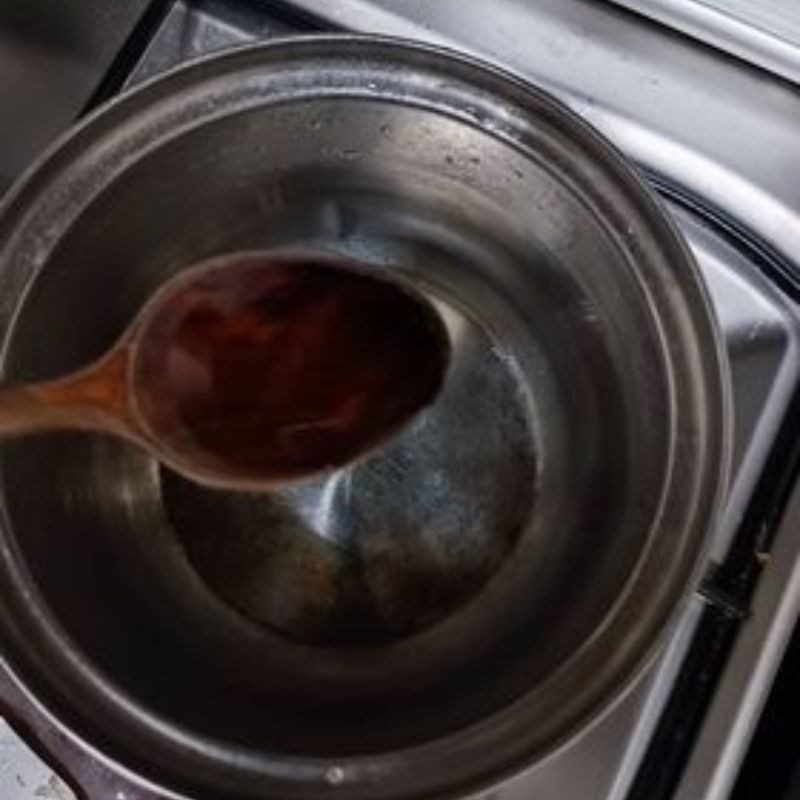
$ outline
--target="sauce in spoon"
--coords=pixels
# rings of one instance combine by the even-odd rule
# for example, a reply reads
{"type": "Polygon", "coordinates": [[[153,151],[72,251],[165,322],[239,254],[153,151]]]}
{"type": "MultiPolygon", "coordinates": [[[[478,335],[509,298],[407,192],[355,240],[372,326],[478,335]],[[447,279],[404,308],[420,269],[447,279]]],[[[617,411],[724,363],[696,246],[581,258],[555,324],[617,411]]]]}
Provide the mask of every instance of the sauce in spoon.
{"type": "Polygon", "coordinates": [[[76,427],[108,430],[139,442],[171,466],[201,482],[219,486],[252,488],[298,478],[350,462],[388,437],[435,398],[446,372],[450,344],[440,315],[424,297],[368,267],[328,256],[253,252],[229,255],[186,270],[157,291],[113,350],[87,369],[53,382],[0,390],[0,433],[19,433],[36,428],[76,427]],[[29,423],[15,428],[9,415],[27,391],[29,423]],[[35,422],[37,403],[42,416],[35,422]]]}

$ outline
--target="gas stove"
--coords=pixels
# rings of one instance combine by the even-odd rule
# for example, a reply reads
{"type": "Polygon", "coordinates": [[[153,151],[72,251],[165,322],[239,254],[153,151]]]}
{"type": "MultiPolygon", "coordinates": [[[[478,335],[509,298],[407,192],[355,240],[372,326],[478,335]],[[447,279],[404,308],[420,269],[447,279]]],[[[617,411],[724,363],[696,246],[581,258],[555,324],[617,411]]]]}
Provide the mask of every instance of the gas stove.
{"type": "MultiPolygon", "coordinates": [[[[725,513],[711,540],[703,585],[685,605],[660,654],[613,709],[547,759],[470,800],[667,800],[720,800],[729,797],[800,607],[800,487],[796,488],[800,403],[800,189],[796,176],[800,155],[800,93],[762,57],[757,66],[616,5],[582,0],[493,0],[492,5],[447,0],[416,4],[403,0],[291,0],[174,0],[129,4],[126,19],[95,18],[109,29],[94,63],[94,85],[81,74],[84,96],[76,89],[72,109],[46,121],[40,139],[69,122],[69,113],[88,110],[174,65],[222,49],[276,36],[337,30],[375,32],[429,41],[471,53],[515,72],[553,93],[603,132],[638,165],[685,236],[706,279],[723,330],[730,359],[735,411],[734,463],[725,513]]],[[[72,797],[71,787],[92,800],[155,800],[166,796],[142,785],[45,722],[33,703],[6,677],[0,684],[11,727],[0,728],[0,795],[8,800],[72,797]],[[19,734],[54,768],[58,778],[19,740],[19,734]]],[[[28,154],[23,146],[16,160],[0,155],[0,164],[9,178],[28,154]]]]}

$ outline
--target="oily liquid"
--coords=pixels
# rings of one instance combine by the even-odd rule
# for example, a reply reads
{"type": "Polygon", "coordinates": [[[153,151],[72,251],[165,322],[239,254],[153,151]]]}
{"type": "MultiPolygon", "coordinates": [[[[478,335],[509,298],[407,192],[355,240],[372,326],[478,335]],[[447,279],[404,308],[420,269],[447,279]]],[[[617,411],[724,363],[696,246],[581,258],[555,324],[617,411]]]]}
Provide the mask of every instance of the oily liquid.
{"type": "Polygon", "coordinates": [[[429,302],[388,280],[326,260],[248,256],[200,274],[159,303],[147,321],[137,353],[134,375],[140,411],[153,432],[169,447],[211,467],[248,480],[290,479],[344,464],[381,442],[432,400],[441,386],[449,355],[448,335],[440,318],[429,302]]]}

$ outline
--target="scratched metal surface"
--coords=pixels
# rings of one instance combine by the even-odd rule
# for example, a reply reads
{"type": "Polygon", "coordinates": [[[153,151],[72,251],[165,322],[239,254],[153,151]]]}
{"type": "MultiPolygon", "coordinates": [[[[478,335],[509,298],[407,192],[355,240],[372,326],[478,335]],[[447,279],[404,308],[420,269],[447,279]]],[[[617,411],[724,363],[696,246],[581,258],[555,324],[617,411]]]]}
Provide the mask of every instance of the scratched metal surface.
{"type": "Polygon", "coordinates": [[[63,780],[50,769],[21,739],[10,726],[6,720],[0,719],[0,796],[5,800],[75,800],[76,796],[63,780]]]}

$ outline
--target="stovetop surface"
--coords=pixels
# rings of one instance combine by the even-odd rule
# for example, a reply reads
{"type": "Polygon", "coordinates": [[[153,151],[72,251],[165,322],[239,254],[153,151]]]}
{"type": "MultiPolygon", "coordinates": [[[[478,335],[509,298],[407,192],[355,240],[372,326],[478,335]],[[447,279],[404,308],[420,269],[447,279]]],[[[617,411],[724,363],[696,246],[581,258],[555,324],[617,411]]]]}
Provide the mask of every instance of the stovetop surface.
{"type": "MultiPolygon", "coordinates": [[[[710,546],[709,565],[725,562],[735,545],[800,380],[800,317],[788,293],[796,278],[787,254],[800,251],[800,223],[790,230],[781,225],[794,217],[800,198],[780,171],[781,161],[795,153],[800,164],[800,134],[786,130],[786,118],[800,103],[778,82],[764,100],[760,125],[768,132],[770,156],[760,150],[746,159],[746,139],[758,117],[739,113],[737,135],[725,130],[728,118],[709,120],[737,80],[739,102],[766,86],[761,76],[739,66],[729,75],[711,54],[616,10],[589,10],[589,4],[577,1],[568,13],[562,4],[497,1],[492,20],[476,19],[471,7],[445,0],[432,5],[381,0],[344,0],[324,6],[303,0],[291,4],[229,0],[179,0],[153,20],[147,47],[130,49],[112,67],[96,93],[95,102],[188,59],[223,48],[280,35],[334,28],[374,30],[442,42],[494,59],[551,90],[594,123],[643,168],[686,237],[706,279],[724,334],[730,359],[735,410],[735,466],[726,512],[710,546]],[[696,75],[703,74],[715,89],[706,95],[696,75]]],[[[638,776],[668,700],[708,606],[726,602],[710,580],[708,593],[690,598],[661,655],[610,713],[550,758],[479,797],[486,800],[529,800],[532,796],[587,800],[622,800],[635,795],[638,776]]],[[[140,800],[165,796],[147,790],[93,759],[34,711],[6,676],[0,690],[17,710],[16,727],[34,731],[44,750],[63,765],[59,771],[93,799],[140,800]]],[[[0,728],[0,796],[13,800],[70,796],[67,790],[25,752],[10,732],[0,728]],[[47,785],[51,794],[35,794],[47,785]]],[[[674,797],[697,800],[704,794],[687,794],[674,779],[674,797]]],[[[691,786],[710,785],[699,776],[691,786]]]]}

